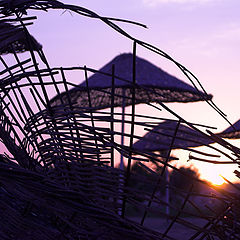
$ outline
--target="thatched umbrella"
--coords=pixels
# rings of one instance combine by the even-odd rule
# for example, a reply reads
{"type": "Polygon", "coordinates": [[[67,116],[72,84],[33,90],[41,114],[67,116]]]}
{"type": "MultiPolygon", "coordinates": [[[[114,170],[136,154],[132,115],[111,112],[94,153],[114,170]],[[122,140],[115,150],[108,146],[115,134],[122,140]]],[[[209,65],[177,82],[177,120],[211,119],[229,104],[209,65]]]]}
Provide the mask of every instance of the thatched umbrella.
{"type": "MultiPolygon", "coordinates": [[[[204,145],[207,145],[213,141],[209,139],[199,132],[196,131],[187,126],[180,124],[176,121],[166,120],[155,127],[149,132],[141,139],[134,144],[133,147],[138,150],[143,151],[153,152],[157,151],[165,153],[172,149],[187,149],[190,147],[196,147],[204,145]],[[173,140],[174,137],[174,142],[173,140]]],[[[166,202],[169,203],[169,190],[167,185],[166,188],[166,202]]],[[[166,181],[168,184],[169,180],[168,169],[166,166],[166,181]]],[[[169,208],[167,204],[166,210],[166,214],[169,215],[169,208]]]]}
{"type": "Polygon", "coordinates": [[[222,132],[217,135],[223,138],[236,139],[240,138],[240,120],[237,121],[231,126],[226,129],[222,132]]]}
{"type": "MultiPolygon", "coordinates": [[[[176,121],[167,120],[161,123],[155,127],[149,132],[141,139],[134,144],[134,148],[152,152],[155,151],[164,151],[169,150],[174,133],[177,125],[176,121]]],[[[214,141],[206,137],[201,133],[194,130],[187,126],[180,124],[173,144],[172,149],[185,149],[191,147],[197,147],[210,144],[214,142],[214,141]]],[[[222,132],[215,135],[220,137],[225,138],[235,139],[240,138],[240,120],[239,120],[228,128],[222,132]]]]}
{"type": "MultiPolygon", "coordinates": [[[[212,99],[212,95],[206,95],[203,93],[198,91],[191,86],[171,75],[149,62],[136,56],[136,84],[135,89],[136,99],[136,103],[145,103],[161,101],[162,102],[194,102],[212,99]]],[[[133,104],[131,100],[132,79],[133,55],[130,53],[126,54],[121,54],[116,57],[88,79],[88,86],[90,90],[92,107],[100,109],[109,108],[111,104],[112,74],[112,66],[115,65],[115,89],[114,106],[122,106],[122,97],[125,96],[125,106],[133,104]]],[[[69,92],[72,102],[81,107],[89,106],[86,80],[78,86],[72,89],[69,92]]],[[[60,97],[67,102],[67,94],[63,92],[61,96],[57,95],[51,101],[53,106],[61,104],[60,97]]]]}
{"type": "Polygon", "coordinates": [[[43,47],[38,43],[33,36],[30,36],[29,40],[30,40],[31,47],[30,48],[29,43],[26,35],[23,28],[4,22],[0,22],[0,55],[5,54],[12,53],[17,52],[15,53],[22,52],[20,53],[27,51],[31,49],[34,50],[39,50],[43,47]]]}
{"type": "MultiPolygon", "coordinates": [[[[143,151],[148,151],[152,152],[157,151],[165,151],[169,150],[175,130],[179,122],[175,121],[168,120],[161,123],[155,127],[149,132],[141,139],[134,144],[134,148],[143,151]]],[[[194,130],[187,126],[180,124],[173,144],[172,149],[185,149],[191,147],[196,147],[204,145],[208,145],[208,144],[213,142],[212,140],[206,137],[201,133],[194,130]]]]}

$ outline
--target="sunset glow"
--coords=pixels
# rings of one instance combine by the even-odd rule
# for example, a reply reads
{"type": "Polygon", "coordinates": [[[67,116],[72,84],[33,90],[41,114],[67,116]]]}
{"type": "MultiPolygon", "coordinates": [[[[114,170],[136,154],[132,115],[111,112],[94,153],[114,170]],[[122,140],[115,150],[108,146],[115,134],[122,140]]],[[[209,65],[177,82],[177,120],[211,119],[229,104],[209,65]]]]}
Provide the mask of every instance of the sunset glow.
{"type": "MultiPolygon", "coordinates": [[[[229,164],[228,165],[224,164],[220,164],[216,165],[198,161],[188,161],[188,152],[183,150],[175,150],[171,152],[174,156],[180,158],[178,159],[180,160],[172,162],[174,163],[172,164],[178,168],[182,166],[186,167],[190,167],[193,168],[198,171],[198,172],[200,179],[208,181],[215,185],[221,185],[226,182],[225,181],[221,176],[225,177],[225,178],[234,183],[235,182],[239,182],[239,179],[235,176],[234,172],[235,168],[235,165],[229,164]]],[[[208,149],[204,147],[199,147],[201,148],[196,148],[198,149],[205,152],[209,151],[208,149]]],[[[237,147],[239,140],[232,140],[231,143],[236,145],[237,147]]],[[[226,161],[225,157],[219,160],[226,161]]]]}
{"type": "Polygon", "coordinates": [[[209,181],[214,185],[218,185],[218,186],[222,185],[225,181],[224,180],[220,175],[219,173],[215,172],[210,172],[209,175],[210,176],[206,179],[209,181]]]}

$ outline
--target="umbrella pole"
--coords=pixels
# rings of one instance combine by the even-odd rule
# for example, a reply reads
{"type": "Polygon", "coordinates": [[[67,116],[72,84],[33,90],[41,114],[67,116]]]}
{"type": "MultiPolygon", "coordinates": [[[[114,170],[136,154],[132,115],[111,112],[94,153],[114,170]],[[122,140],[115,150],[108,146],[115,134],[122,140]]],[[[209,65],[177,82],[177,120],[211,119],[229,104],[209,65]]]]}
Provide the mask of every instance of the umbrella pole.
{"type": "MultiPolygon", "coordinates": [[[[122,111],[121,128],[121,146],[124,146],[124,141],[125,121],[125,90],[123,87],[122,92],[122,111]]],[[[120,196],[118,201],[119,205],[122,205],[122,201],[121,196],[123,192],[123,188],[124,184],[123,176],[124,175],[120,174],[119,179],[119,196],[120,196]]],[[[119,166],[120,170],[124,170],[124,157],[122,151],[120,154],[120,164],[119,166]]],[[[118,213],[121,217],[122,213],[122,209],[120,207],[118,210],[118,213]]]]}
{"type": "Polygon", "coordinates": [[[169,170],[167,166],[166,167],[165,171],[166,183],[166,187],[165,202],[167,203],[166,208],[167,223],[169,220],[169,170]]]}
{"type": "MultiPolygon", "coordinates": [[[[123,87],[122,92],[122,114],[121,129],[121,146],[124,146],[124,139],[125,123],[125,104],[126,106],[125,101],[125,90],[123,87]]],[[[122,153],[121,151],[120,162],[120,169],[123,170],[124,170],[124,158],[122,153]]]]}

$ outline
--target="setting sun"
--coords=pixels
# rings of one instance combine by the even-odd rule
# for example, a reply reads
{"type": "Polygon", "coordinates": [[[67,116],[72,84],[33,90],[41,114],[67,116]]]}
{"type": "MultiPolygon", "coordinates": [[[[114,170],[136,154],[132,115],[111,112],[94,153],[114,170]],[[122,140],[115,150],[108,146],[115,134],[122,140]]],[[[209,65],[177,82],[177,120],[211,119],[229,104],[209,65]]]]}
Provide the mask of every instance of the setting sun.
{"type": "MultiPolygon", "coordinates": [[[[196,169],[198,171],[200,179],[205,180],[213,184],[213,185],[217,185],[219,186],[226,182],[225,181],[221,176],[225,177],[228,180],[234,183],[239,182],[239,180],[234,173],[235,167],[234,169],[234,165],[230,164],[217,164],[219,165],[213,164],[209,164],[205,162],[195,161],[188,161],[189,153],[183,150],[175,150],[174,152],[173,150],[173,155],[179,158],[180,160],[174,162],[174,166],[178,168],[182,166],[187,167],[192,167],[196,169]]],[[[203,152],[208,150],[208,149],[204,147],[200,147],[199,150],[203,152]]],[[[236,139],[234,142],[233,140],[230,142],[236,145],[239,144],[236,139]]],[[[227,160],[223,158],[219,160],[225,161],[227,160]]]]}
{"type": "Polygon", "coordinates": [[[210,172],[208,177],[207,178],[208,182],[209,181],[214,185],[218,185],[218,186],[223,184],[225,182],[224,180],[219,173],[215,172],[210,172]]]}

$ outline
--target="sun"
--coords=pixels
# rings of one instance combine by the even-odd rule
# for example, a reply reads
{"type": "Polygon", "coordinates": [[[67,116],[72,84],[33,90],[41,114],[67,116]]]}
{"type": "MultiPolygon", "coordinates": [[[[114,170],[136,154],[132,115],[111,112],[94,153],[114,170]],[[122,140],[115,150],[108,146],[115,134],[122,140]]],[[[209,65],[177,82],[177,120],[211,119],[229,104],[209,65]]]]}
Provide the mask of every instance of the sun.
{"type": "Polygon", "coordinates": [[[221,185],[225,182],[224,180],[218,172],[210,172],[207,178],[208,182],[209,181],[214,185],[220,186],[221,185]]]}

